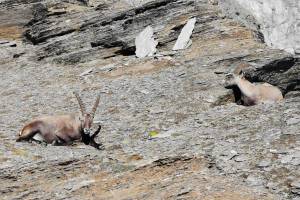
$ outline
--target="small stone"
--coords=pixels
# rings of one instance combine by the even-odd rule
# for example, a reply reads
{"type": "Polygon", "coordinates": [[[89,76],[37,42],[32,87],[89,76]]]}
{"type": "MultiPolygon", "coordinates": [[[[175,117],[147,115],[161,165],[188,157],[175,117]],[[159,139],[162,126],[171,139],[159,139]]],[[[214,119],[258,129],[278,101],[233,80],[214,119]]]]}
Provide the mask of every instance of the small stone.
{"type": "Polygon", "coordinates": [[[236,141],[232,139],[228,139],[227,142],[232,143],[234,143],[236,141]]]}
{"type": "Polygon", "coordinates": [[[260,161],[257,165],[257,166],[262,168],[267,167],[271,165],[271,161],[269,160],[264,160],[260,161]]]}
{"type": "Polygon", "coordinates": [[[292,155],[286,155],[288,156],[284,156],[281,160],[281,163],[284,164],[290,163],[292,161],[293,157],[292,155]]]}
{"type": "Polygon", "coordinates": [[[107,158],[103,158],[103,161],[101,162],[105,163],[109,163],[109,159],[107,158]]]}
{"type": "Polygon", "coordinates": [[[94,68],[91,68],[87,70],[80,74],[79,76],[85,76],[91,74],[94,70],[94,68]]]}
{"type": "Polygon", "coordinates": [[[291,184],[292,187],[295,188],[300,189],[300,180],[295,180],[297,181],[293,181],[291,184]]]}
{"type": "Polygon", "coordinates": [[[263,185],[263,181],[264,182],[261,178],[251,175],[247,177],[246,182],[251,186],[259,186],[263,185]]]}
{"type": "Polygon", "coordinates": [[[270,153],[275,153],[276,155],[277,151],[276,149],[270,149],[270,151],[269,149],[270,153]]]}
{"type": "Polygon", "coordinates": [[[100,71],[104,71],[108,72],[113,70],[114,69],[118,67],[113,63],[111,64],[110,64],[103,66],[98,70],[100,71]]]}
{"type": "Polygon", "coordinates": [[[209,0],[209,4],[210,3],[213,5],[218,5],[218,0],[209,0]]]}
{"type": "Polygon", "coordinates": [[[86,180],[81,182],[80,182],[77,184],[76,184],[72,187],[71,191],[75,191],[82,188],[87,187],[88,187],[94,183],[95,183],[95,180],[86,180]]]}
{"type": "Polygon", "coordinates": [[[288,124],[286,125],[295,125],[300,123],[300,118],[292,118],[288,119],[286,123],[288,124]]]}
{"type": "Polygon", "coordinates": [[[277,184],[273,182],[268,182],[266,186],[267,188],[275,190],[278,185],[279,184],[277,184]]]}
{"type": "Polygon", "coordinates": [[[293,181],[291,184],[292,193],[300,195],[300,180],[295,180],[297,181],[293,181]]]}
{"type": "Polygon", "coordinates": [[[241,156],[237,156],[235,159],[236,162],[243,162],[248,160],[248,157],[244,155],[239,155],[241,156]]]}
{"type": "Polygon", "coordinates": [[[300,158],[294,158],[291,163],[292,165],[296,166],[300,165],[300,158]]]}
{"type": "Polygon", "coordinates": [[[149,94],[149,91],[147,90],[140,90],[141,93],[145,94],[149,94]]]}
{"type": "Polygon", "coordinates": [[[297,151],[293,153],[293,157],[296,158],[300,158],[300,151],[297,151]]]}
{"type": "Polygon", "coordinates": [[[237,155],[239,153],[237,151],[233,150],[232,150],[229,152],[233,155],[237,155]]]}

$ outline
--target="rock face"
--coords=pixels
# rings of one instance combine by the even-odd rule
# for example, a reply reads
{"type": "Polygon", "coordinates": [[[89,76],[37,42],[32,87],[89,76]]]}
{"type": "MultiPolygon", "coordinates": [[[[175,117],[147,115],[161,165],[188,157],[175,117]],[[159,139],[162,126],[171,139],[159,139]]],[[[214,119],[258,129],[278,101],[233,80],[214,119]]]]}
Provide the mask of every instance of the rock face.
{"type": "Polygon", "coordinates": [[[270,46],[275,48],[282,49],[290,53],[295,54],[300,54],[300,18],[299,20],[300,12],[300,4],[298,0],[275,0],[255,0],[251,1],[245,0],[233,0],[235,1],[220,0],[220,4],[224,11],[232,17],[240,20],[263,33],[265,42],[270,46]]]}
{"type": "Polygon", "coordinates": [[[143,1],[137,6],[132,6],[125,1],[75,0],[54,1],[50,0],[5,0],[0,3],[0,94],[0,187],[1,199],[205,199],[223,199],[227,200],[244,199],[295,199],[299,197],[300,137],[299,133],[300,107],[300,59],[284,51],[272,48],[258,40],[252,30],[225,16],[214,0],[165,0],[143,1]],[[79,141],[69,146],[45,146],[33,143],[15,143],[16,136],[25,123],[38,116],[79,112],[78,104],[71,91],[79,91],[88,110],[97,94],[101,94],[100,104],[94,120],[103,126],[97,141],[103,143],[105,150],[99,151],[79,141]],[[284,101],[277,104],[262,104],[250,107],[238,105],[240,92],[236,88],[225,89],[223,83],[226,74],[242,63],[250,65],[245,71],[247,79],[253,82],[267,82],[280,88],[285,95],[284,101]],[[157,54],[151,57],[135,58],[135,37],[150,24],[158,40],[157,54]],[[193,43],[189,48],[176,52],[170,51],[187,21],[193,17],[197,18],[192,37],[193,43]],[[15,18],[2,15],[4,11],[8,13],[18,13],[15,18]],[[23,8],[25,15],[19,16],[23,8]]]}
{"type": "MultiPolygon", "coordinates": [[[[180,30],[171,33],[173,27],[167,25],[180,16],[189,16],[192,10],[199,9],[194,7],[194,1],[166,0],[160,0],[147,3],[139,7],[131,8],[127,10],[116,12],[112,12],[112,10],[92,9],[84,19],[80,10],[61,13],[56,11],[57,4],[53,5],[49,5],[44,18],[40,19],[36,19],[39,15],[32,20],[30,25],[25,33],[26,39],[36,45],[40,44],[40,49],[38,55],[38,59],[49,58],[59,63],[67,63],[71,64],[79,62],[84,62],[98,58],[107,58],[116,54],[125,55],[134,55],[135,51],[135,38],[146,26],[151,25],[155,32],[160,32],[159,38],[158,42],[166,46],[168,43],[177,39],[180,30]],[[65,42],[67,39],[68,43],[65,42]]],[[[59,7],[66,7],[66,10],[71,10],[70,6],[64,4],[59,7]]]]}

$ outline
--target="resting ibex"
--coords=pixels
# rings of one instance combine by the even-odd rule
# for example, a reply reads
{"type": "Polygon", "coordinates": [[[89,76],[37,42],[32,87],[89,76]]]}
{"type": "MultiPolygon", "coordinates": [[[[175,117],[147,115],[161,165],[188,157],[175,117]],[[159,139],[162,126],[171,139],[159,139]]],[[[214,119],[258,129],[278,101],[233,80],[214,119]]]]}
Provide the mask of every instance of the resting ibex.
{"type": "Polygon", "coordinates": [[[226,75],[226,85],[228,86],[233,85],[237,85],[237,86],[240,90],[242,95],[242,99],[244,103],[244,105],[250,106],[251,105],[255,105],[261,103],[273,102],[277,102],[283,99],[283,96],[279,88],[267,83],[258,84],[254,84],[245,79],[244,75],[243,68],[245,68],[245,65],[240,65],[235,69],[233,73],[230,73],[226,75]]]}
{"type": "Polygon", "coordinates": [[[90,145],[98,149],[102,145],[96,143],[93,139],[97,136],[101,129],[100,124],[98,128],[92,135],[91,132],[91,128],[96,110],[98,106],[100,100],[100,96],[98,96],[94,105],[92,109],[91,113],[87,113],[84,105],[78,93],[74,92],[75,97],[76,97],[79,104],[82,116],[73,115],[64,115],[50,116],[40,117],[30,122],[24,126],[20,132],[19,136],[16,141],[29,140],[33,140],[41,142],[44,142],[55,145],[64,145],[71,144],[73,141],[81,139],[86,145],[90,145]]]}

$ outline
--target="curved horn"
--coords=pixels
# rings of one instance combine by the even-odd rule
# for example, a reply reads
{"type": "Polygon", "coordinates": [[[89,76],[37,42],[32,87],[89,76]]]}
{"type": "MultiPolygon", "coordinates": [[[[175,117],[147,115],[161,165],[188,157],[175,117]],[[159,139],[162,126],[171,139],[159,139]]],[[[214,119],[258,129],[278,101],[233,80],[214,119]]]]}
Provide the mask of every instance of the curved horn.
{"type": "Polygon", "coordinates": [[[92,109],[91,115],[93,119],[94,117],[94,116],[100,101],[100,93],[97,97],[97,98],[92,109]]]}
{"type": "Polygon", "coordinates": [[[79,104],[81,112],[82,112],[82,115],[86,114],[86,110],[81,98],[80,97],[78,93],[74,91],[73,93],[75,96],[79,104]]]}

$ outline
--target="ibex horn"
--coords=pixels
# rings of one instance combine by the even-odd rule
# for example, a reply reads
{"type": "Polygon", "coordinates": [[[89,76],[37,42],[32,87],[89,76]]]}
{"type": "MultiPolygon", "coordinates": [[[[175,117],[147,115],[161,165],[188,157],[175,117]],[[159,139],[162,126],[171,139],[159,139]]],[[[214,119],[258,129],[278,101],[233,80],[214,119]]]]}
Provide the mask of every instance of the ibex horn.
{"type": "Polygon", "coordinates": [[[73,93],[75,96],[79,104],[81,112],[82,112],[82,115],[86,114],[86,109],[82,101],[82,100],[77,92],[74,91],[73,93]]]}
{"type": "Polygon", "coordinates": [[[97,97],[97,98],[92,109],[91,115],[93,119],[94,117],[94,116],[100,101],[100,93],[97,97]]]}

